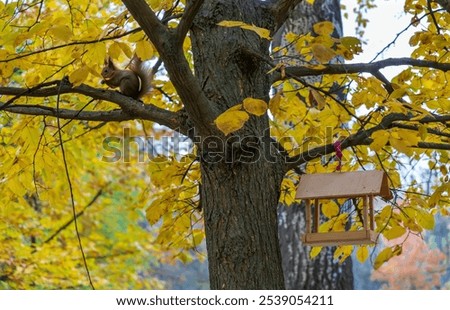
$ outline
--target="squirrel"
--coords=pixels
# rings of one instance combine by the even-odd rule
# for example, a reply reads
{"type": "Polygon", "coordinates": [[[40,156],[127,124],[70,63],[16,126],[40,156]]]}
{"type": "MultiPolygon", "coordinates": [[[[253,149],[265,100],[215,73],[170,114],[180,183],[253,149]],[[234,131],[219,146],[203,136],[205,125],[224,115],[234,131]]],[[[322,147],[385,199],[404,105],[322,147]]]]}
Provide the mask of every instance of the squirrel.
{"type": "Polygon", "coordinates": [[[101,73],[104,80],[101,81],[102,84],[106,84],[110,87],[114,88],[119,87],[120,91],[122,94],[138,100],[151,90],[151,84],[153,76],[152,70],[145,66],[141,60],[135,55],[131,60],[128,70],[121,70],[117,68],[110,57],[105,61],[105,65],[101,73]]]}

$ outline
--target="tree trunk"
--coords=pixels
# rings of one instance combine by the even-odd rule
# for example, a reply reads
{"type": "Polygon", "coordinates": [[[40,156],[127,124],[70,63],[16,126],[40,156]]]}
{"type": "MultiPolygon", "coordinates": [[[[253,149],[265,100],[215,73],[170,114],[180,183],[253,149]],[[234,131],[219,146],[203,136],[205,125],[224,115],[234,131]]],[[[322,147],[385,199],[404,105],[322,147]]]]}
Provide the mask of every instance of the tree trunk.
{"type": "MultiPolygon", "coordinates": [[[[201,137],[196,141],[201,159],[201,170],[202,178],[201,201],[204,214],[211,289],[284,289],[284,283],[277,231],[277,205],[283,173],[283,167],[276,155],[271,156],[268,116],[257,117],[252,116],[243,129],[233,134],[225,141],[225,137],[201,137]]],[[[195,72],[209,100],[218,106],[221,111],[240,103],[247,97],[262,99],[268,102],[270,89],[267,69],[259,59],[254,59],[250,51],[269,56],[269,42],[258,37],[255,33],[237,28],[220,27],[216,24],[224,20],[237,20],[267,28],[273,28],[273,17],[256,8],[254,1],[220,0],[210,0],[205,2],[197,15],[191,31],[195,72]]]]}
{"type": "Polygon", "coordinates": [[[277,219],[276,208],[281,178],[279,172],[273,170],[273,164],[262,160],[252,164],[238,164],[234,166],[227,164],[212,165],[208,163],[202,163],[202,205],[204,212],[211,289],[284,289],[284,280],[281,265],[281,259],[277,235],[277,219]]]}
{"type": "MultiPolygon", "coordinates": [[[[350,256],[342,265],[333,259],[334,247],[324,247],[319,255],[313,261],[309,257],[310,248],[301,244],[301,237],[305,231],[305,210],[303,205],[294,204],[290,206],[279,205],[279,234],[286,288],[291,289],[353,289],[353,283],[352,262],[350,256]]],[[[340,14],[340,0],[315,0],[313,7],[304,1],[292,11],[289,18],[274,38],[274,46],[285,46],[284,35],[289,32],[300,33],[306,33],[310,31],[315,23],[322,21],[332,21],[335,26],[334,36],[342,37],[342,22],[340,14]]],[[[288,54],[298,55],[295,50],[288,49],[288,54]]],[[[307,80],[310,84],[316,81],[307,80]]]]}

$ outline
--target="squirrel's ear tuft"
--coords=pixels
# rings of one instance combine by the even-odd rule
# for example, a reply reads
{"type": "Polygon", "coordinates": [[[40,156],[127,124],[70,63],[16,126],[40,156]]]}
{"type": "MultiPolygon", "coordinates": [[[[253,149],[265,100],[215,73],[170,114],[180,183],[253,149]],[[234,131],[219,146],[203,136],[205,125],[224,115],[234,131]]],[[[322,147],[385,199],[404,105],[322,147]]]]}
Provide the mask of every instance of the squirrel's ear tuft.
{"type": "Polygon", "coordinates": [[[105,63],[104,64],[105,66],[110,68],[112,69],[116,69],[115,65],[111,58],[112,57],[107,57],[109,58],[105,59],[105,63]]]}

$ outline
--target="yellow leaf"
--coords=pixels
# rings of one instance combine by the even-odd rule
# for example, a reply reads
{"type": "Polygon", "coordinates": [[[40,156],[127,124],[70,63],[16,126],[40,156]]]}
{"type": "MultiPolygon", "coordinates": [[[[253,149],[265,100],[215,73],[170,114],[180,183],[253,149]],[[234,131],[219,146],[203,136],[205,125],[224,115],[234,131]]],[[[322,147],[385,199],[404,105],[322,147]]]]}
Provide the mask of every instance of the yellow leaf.
{"type": "Polygon", "coordinates": [[[322,204],[321,208],[323,213],[326,217],[330,218],[334,217],[339,214],[339,207],[336,203],[336,202],[331,200],[327,202],[322,204]]]}
{"type": "Polygon", "coordinates": [[[249,118],[249,114],[244,111],[237,111],[229,109],[217,117],[214,122],[219,129],[226,135],[230,133],[238,130],[243,127],[245,123],[249,118]]]}
{"type": "Polygon", "coordinates": [[[128,58],[132,58],[133,54],[131,49],[129,45],[122,42],[117,42],[117,43],[120,47],[124,53],[128,58]]]}
{"type": "Polygon", "coordinates": [[[392,258],[394,254],[391,248],[387,247],[389,248],[386,248],[380,252],[375,260],[374,264],[374,268],[375,270],[377,269],[387,261],[391,258],[392,258]]]}
{"type": "Polygon", "coordinates": [[[425,211],[419,210],[417,210],[416,215],[417,223],[423,227],[424,229],[431,230],[434,228],[435,224],[434,216],[431,214],[425,211]]]}
{"type": "Polygon", "coordinates": [[[217,25],[225,27],[239,27],[243,29],[249,30],[254,32],[259,36],[264,39],[271,40],[270,33],[271,32],[267,29],[255,26],[256,25],[250,25],[240,21],[227,21],[226,20],[219,22],[217,25]]]}
{"type": "Polygon", "coordinates": [[[342,37],[340,40],[342,45],[346,48],[353,54],[357,54],[361,52],[362,52],[362,47],[361,49],[362,44],[360,40],[359,39],[355,37],[348,36],[346,37],[342,37]]]}
{"type": "Polygon", "coordinates": [[[420,138],[423,140],[425,140],[428,134],[428,130],[427,126],[423,124],[420,124],[418,125],[420,138]]]}
{"type": "Polygon", "coordinates": [[[243,106],[245,110],[249,113],[257,116],[261,116],[265,114],[268,108],[266,102],[262,100],[258,99],[250,98],[246,98],[243,102],[243,106]]]}
{"type": "Polygon", "coordinates": [[[390,135],[388,131],[377,131],[373,133],[372,133],[371,137],[373,140],[374,141],[370,144],[370,148],[375,151],[379,151],[380,149],[386,145],[389,140],[390,135]]]}
{"type": "Polygon", "coordinates": [[[264,39],[271,40],[270,33],[271,32],[267,29],[259,27],[252,25],[244,25],[246,26],[242,26],[241,28],[255,32],[258,36],[264,39]]]}
{"type": "Polygon", "coordinates": [[[152,225],[156,224],[165,213],[167,210],[166,205],[165,207],[164,202],[159,199],[156,199],[146,210],[146,218],[150,225],[152,225]]]}
{"type": "Polygon", "coordinates": [[[336,56],[336,54],[332,49],[325,46],[321,44],[315,43],[311,45],[311,50],[314,56],[319,62],[323,63],[327,63],[331,60],[336,56]]]}
{"type": "Polygon", "coordinates": [[[351,245],[346,245],[337,247],[334,253],[334,259],[339,259],[339,263],[343,263],[351,254],[353,250],[353,246],[351,245]]]}
{"type": "Polygon", "coordinates": [[[70,28],[66,25],[56,25],[52,27],[51,27],[49,31],[55,37],[60,40],[65,42],[69,41],[72,36],[72,32],[70,28]]]}
{"type": "Polygon", "coordinates": [[[193,236],[193,240],[194,246],[196,246],[200,245],[203,240],[205,235],[204,234],[203,230],[199,229],[196,229],[192,231],[193,236]]]}
{"type": "Polygon", "coordinates": [[[402,236],[406,233],[406,229],[404,227],[397,225],[395,226],[391,227],[393,228],[383,230],[383,236],[387,238],[386,239],[390,240],[401,237],[402,236]]]}
{"type": "Polygon", "coordinates": [[[332,22],[327,21],[323,21],[323,22],[316,23],[313,27],[314,32],[318,35],[321,35],[328,36],[332,34],[334,30],[334,26],[332,22]]]}
{"type": "Polygon", "coordinates": [[[100,42],[89,46],[89,49],[87,50],[86,57],[90,62],[95,63],[103,64],[104,61],[106,57],[106,46],[104,42],[100,42]]]}
{"type": "Polygon", "coordinates": [[[325,107],[326,103],[325,99],[319,92],[314,89],[310,88],[310,93],[315,102],[315,104],[311,104],[315,107],[320,110],[321,110],[325,107]]]}
{"type": "Polygon", "coordinates": [[[369,255],[369,251],[367,247],[368,246],[360,246],[357,251],[356,253],[356,257],[357,259],[360,263],[364,263],[367,259],[369,255]]]}
{"type": "Polygon", "coordinates": [[[280,108],[281,97],[281,92],[277,92],[270,100],[269,103],[269,107],[271,111],[271,112],[276,114],[280,108]]]}
{"type": "Polygon", "coordinates": [[[312,259],[316,257],[318,255],[319,255],[322,249],[322,247],[312,247],[311,251],[310,252],[310,258],[312,259]]]}
{"type": "Polygon", "coordinates": [[[141,32],[137,32],[132,34],[128,37],[128,41],[134,43],[141,41],[144,39],[144,34],[141,32]]]}
{"type": "Polygon", "coordinates": [[[396,89],[389,95],[389,99],[396,99],[401,98],[407,94],[407,89],[403,87],[401,87],[396,89]]]}
{"type": "Polygon", "coordinates": [[[112,58],[114,59],[118,59],[122,51],[119,44],[117,42],[113,42],[110,46],[108,50],[108,55],[112,58]]]}
{"type": "Polygon", "coordinates": [[[153,57],[153,47],[150,42],[146,40],[143,40],[136,43],[136,54],[142,61],[150,59],[153,57]]]}
{"type": "Polygon", "coordinates": [[[294,183],[291,179],[287,178],[284,178],[281,185],[280,196],[279,201],[284,204],[288,206],[292,204],[295,200],[295,198],[296,188],[294,183]]]}
{"type": "Polygon", "coordinates": [[[89,72],[85,66],[79,68],[72,72],[69,76],[69,81],[76,86],[80,85],[81,83],[85,81],[88,76],[89,72]]]}

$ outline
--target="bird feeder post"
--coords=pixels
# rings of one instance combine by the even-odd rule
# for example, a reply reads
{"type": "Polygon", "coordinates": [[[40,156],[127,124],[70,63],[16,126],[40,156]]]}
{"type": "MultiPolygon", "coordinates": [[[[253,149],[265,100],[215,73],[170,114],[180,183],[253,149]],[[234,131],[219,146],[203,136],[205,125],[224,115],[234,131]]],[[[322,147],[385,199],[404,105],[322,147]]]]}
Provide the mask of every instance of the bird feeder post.
{"type": "Polygon", "coordinates": [[[311,233],[311,204],[309,199],[307,199],[305,200],[306,210],[306,215],[305,213],[306,219],[306,232],[307,234],[311,233]]]}
{"type": "Polygon", "coordinates": [[[369,207],[370,225],[370,230],[374,231],[375,230],[374,213],[374,205],[373,200],[374,202],[374,196],[372,195],[369,200],[369,207]]]}
{"type": "Polygon", "coordinates": [[[319,232],[320,211],[320,207],[318,199],[315,199],[314,202],[314,221],[313,219],[314,225],[314,232],[317,233],[319,232]]]}
{"type": "Polygon", "coordinates": [[[370,229],[369,224],[368,207],[368,202],[369,198],[368,196],[364,196],[363,199],[363,226],[366,231],[370,229]]]}

